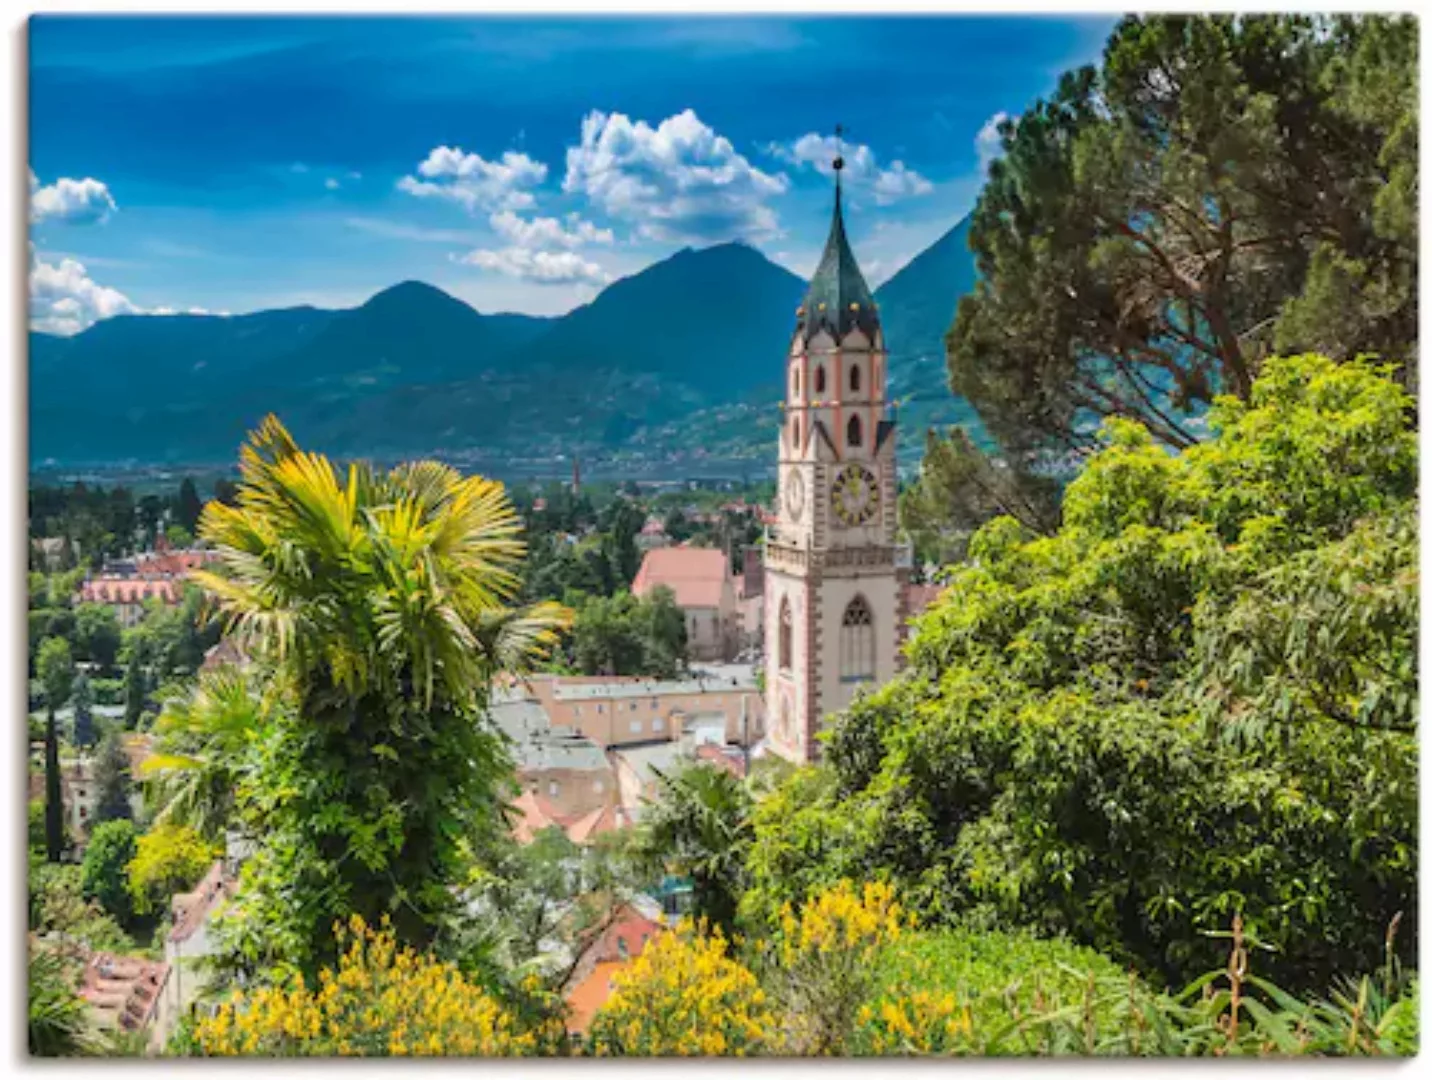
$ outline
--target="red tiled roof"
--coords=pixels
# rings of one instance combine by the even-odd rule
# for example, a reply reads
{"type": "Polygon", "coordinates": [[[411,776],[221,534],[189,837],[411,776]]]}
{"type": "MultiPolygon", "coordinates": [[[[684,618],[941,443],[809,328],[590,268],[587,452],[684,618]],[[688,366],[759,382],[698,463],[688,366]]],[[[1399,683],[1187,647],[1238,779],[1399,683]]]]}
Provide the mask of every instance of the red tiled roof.
{"type": "Polygon", "coordinates": [[[583,844],[602,834],[621,829],[625,823],[618,807],[607,806],[593,811],[579,818],[567,828],[567,834],[574,843],[583,844]]]}
{"type": "Polygon", "coordinates": [[[729,753],[723,748],[714,744],[708,743],[697,747],[695,753],[698,760],[704,761],[725,769],[733,775],[739,778],[744,776],[745,772],[743,760],[739,756],[729,753]]]}
{"type": "Polygon", "coordinates": [[[723,590],[730,577],[725,552],[716,549],[681,546],[673,548],[654,549],[646,553],[632,586],[632,595],[642,597],[658,586],[666,586],[674,592],[677,606],[684,608],[717,608],[721,606],[723,590]]]}
{"type": "Polygon", "coordinates": [[[936,584],[912,584],[906,585],[905,590],[906,607],[908,616],[912,618],[922,613],[939,595],[944,590],[945,586],[936,584]]]}
{"type": "Polygon", "coordinates": [[[530,791],[524,791],[511,805],[518,815],[513,825],[513,836],[522,844],[530,843],[538,832],[553,825],[566,828],[556,808],[551,802],[542,796],[530,791]]]}
{"type": "Polygon", "coordinates": [[[152,1017],[168,974],[169,964],[137,957],[118,956],[108,953],[94,954],[86,965],[79,996],[97,1009],[114,1010],[116,1023],[127,1030],[137,1030],[146,1026],[152,1017]]]}

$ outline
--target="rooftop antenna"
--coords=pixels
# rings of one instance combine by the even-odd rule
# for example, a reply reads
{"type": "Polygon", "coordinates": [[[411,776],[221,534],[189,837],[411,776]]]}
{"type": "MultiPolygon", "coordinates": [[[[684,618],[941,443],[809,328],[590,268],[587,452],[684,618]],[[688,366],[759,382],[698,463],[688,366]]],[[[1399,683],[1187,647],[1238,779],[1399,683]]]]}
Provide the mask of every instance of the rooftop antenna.
{"type": "Polygon", "coordinates": [[[836,123],[834,130],[836,145],[836,155],[832,163],[835,174],[837,200],[839,200],[841,188],[841,172],[845,165],[843,154],[843,125],[836,123]]]}

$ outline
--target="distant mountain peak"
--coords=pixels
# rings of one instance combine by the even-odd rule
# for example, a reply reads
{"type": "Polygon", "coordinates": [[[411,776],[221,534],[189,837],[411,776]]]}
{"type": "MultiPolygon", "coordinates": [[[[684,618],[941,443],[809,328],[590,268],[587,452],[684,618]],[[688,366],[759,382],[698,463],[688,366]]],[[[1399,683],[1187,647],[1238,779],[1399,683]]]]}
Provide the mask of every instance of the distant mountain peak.
{"type": "Polygon", "coordinates": [[[457,305],[472,312],[471,306],[434,285],[414,279],[408,279],[375,293],[359,309],[371,309],[375,307],[443,304],[444,305],[457,305]]]}

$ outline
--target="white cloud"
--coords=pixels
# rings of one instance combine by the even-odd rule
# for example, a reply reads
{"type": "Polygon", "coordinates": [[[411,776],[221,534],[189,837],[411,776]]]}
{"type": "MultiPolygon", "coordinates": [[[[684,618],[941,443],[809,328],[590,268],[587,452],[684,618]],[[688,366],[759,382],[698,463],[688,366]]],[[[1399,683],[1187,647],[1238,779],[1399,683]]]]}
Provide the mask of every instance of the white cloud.
{"type": "Polygon", "coordinates": [[[405,176],[398,181],[398,188],[416,197],[448,199],[459,203],[471,212],[477,210],[527,209],[536,204],[530,189],[540,185],[547,177],[548,167],[520,152],[506,150],[500,160],[489,161],[474,153],[469,154],[458,148],[439,146],[417,167],[419,177],[405,176]]]}
{"type": "Polygon", "coordinates": [[[571,251],[557,252],[535,251],[516,246],[495,250],[481,249],[456,257],[456,261],[526,281],[542,284],[558,284],[583,283],[601,285],[609,281],[610,277],[600,266],[571,251]]]}
{"type": "Polygon", "coordinates": [[[334,177],[330,177],[325,180],[324,185],[327,190],[337,190],[340,186],[340,181],[334,177]]]}
{"type": "Polygon", "coordinates": [[[673,242],[768,238],[779,234],[778,219],[766,200],[787,191],[790,182],[784,174],[769,174],[757,168],[689,109],[663,120],[656,128],[618,113],[590,112],[582,122],[580,146],[568,147],[563,192],[584,194],[612,216],[640,222],[640,232],[648,238],[673,242]]]}
{"type": "Polygon", "coordinates": [[[32,248],[29,281],[31,328],[53,334],[70,335],[80,332],[98,320],[116,315],[138,313],[140,309],[118,290],[100,285],[90,278],[84,264],[67,256],[56,263],[48,263],[35,256],[32,248]]]}
{"type": "Polygon", "coordinates": [[[101,223],[118,207],[106,184],[93,178],[75,179],[61,178],[51,185],[41,186],[32,170],[29,175],[31,219],[36,223],[48,220],[57,220],[77,224],[101,223]]]}
{"type": "Polygon", "coordinates": [[[975,137],[975,146],[978,156],[981,176],[987,174],[990,163],[1002,153],[1002,142],[999,130],[999,125],[1010,118],[1007,113],[1001,111],[992,115],[981,128],[975,137]]]}
{"type": "Polygon", "coordinates": [[[904,199],[927,194],[933,190],[933,183],[897,159],[882,169],[870,147],[862,144],[839,141],[834,135],[822,135],[812,132],[804,135],[789,144],[770,144],[768,150],[773,156],[797,166],[813,167],[826,176],[834,175],[833,162],[838,154],[845,162],[843,181],[849,188],[868,191],[878,205],[890,205],[904,199]]]}
{"type": "Polygon", "coordinates": [[[588,244],[613,244],[615,235],[611,229],[602,229],[583,219],[575,212],[567,215],[565,227],[558,218],[542,217],[523,219],[509,209],[491,215],[488,220],[491,227],[513,245],[531,249],[546,247],[573,249],[588,244]]]}
{"type": "Polygon", "coordinates": [[[454,244],[465,244],[479,242],[480,234],[471,230],[438,229],[415,226],[407,223],[380,218],[362,217],[348,217],[343,220],[347,227],[385,238],[454,244]]]}

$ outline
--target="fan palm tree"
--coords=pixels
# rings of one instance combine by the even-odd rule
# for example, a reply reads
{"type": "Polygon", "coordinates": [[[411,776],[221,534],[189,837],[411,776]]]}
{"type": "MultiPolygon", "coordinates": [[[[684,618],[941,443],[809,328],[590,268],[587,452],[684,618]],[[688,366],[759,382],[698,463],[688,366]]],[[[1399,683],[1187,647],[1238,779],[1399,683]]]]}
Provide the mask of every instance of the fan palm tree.
{"type": "Polygon", "coordinates": [[[72,1056],[89,1050],[91,1046],[85,1003],[77,996],[69,963],[59,953],[36,947],[32,943],[29,950],[28,975],[28,1048],[32,1056],[72,1056]]]}
{"type": "Polygon", "coordinates": [[[737,902],[743,889],[745,857],[753,836],[751,813],[754,802],[744,782],[726,770],[705,764],[691,764],[671,775],[657,773],[659,789],[642,823],[639,848],[650,871],[671,870],[692,878],[695,914],[729,930],[735,919],[737,902]]]}
{"type": "MultiPolygon", "coordinates": [[[[491,680],[499,671],[520,672],[542,658],[570,617],[559,604],[513,608],[523,551],[519,521],[501,484],[427,460],[380,471],[365,462],[348,465],[344,475],[323,455],[302,451],[275,417],[269,416],[241,450],[241,481],[234,506],[211,501],[200,516],[199,535],[216,550],[217,566],[195,575],[242,648],[279,679],[285,703],[256,745],[256,765],[244,778],[242,800],[260,844],[255,888],[245,904],[255,927],[299,950],[329,947],[332,919],[354,912],[372,921],[389,914],[402,941],[425,945],[453,908],[453,890],[474,841],[502,830],[502,795],[511,770],[501,738],[483,719],[491,680]]],[[[309,967],[318,957],[304,954],[294,960],[309,967]]]]}
{"type": "Polygon", "coordinates": [[[174,824],[191,826],[211,841],[220,837],[234,818],[236,787],[250,741],[257,735],[267,710],[275,706],[273,696],[248,675],[233,666],[203,673],[187,694],[167,700],[154,726],[158,749],[139,765],[139,777],[147,783],[153,803],[159,807],[153,819],[155,825],[174,824]]]}

